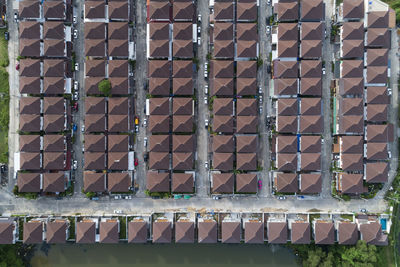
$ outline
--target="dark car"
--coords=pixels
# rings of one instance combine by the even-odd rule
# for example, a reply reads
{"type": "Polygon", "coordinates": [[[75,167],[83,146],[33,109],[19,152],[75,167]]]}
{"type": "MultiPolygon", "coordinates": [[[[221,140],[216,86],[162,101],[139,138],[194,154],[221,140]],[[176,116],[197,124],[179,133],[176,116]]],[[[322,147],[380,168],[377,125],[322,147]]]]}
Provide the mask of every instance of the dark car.
{"type": "Polygon", "coordinates": [[[9,32],[5,32],[4,35],[5,40],[8,41],[9,39],[9,32]]]}

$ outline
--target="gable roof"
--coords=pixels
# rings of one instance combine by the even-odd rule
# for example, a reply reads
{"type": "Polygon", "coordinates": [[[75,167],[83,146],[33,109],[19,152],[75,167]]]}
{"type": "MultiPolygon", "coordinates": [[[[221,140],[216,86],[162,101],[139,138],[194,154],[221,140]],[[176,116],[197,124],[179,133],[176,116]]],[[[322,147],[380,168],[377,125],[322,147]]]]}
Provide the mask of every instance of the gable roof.
{"type": "Polygon", "coordinates": [[[134,221],[130,221],[128,224],[128,242],[131,243],[146,243],[147,241],[147,224],[145,221],[141,221],[135,220],[134,221]]]}
{"type": "Polygon", "coordinates": [[[194,222],[184,221],[178,221],[176,222],[175,223],[175,242],[178,243],[194,243],[194,222]]]}
{"type": "Polygon", "coordinates": [[[315,223],[315,243],[319,245],[325,245],[334,244],[335,240],[335,228],[333,223],[332,222],[318,221],[316,222],[315,223]]]}
{"type": "Polygon", "coordinates": [[[47,222],[46,227],[46,237],[47,243],[65,243],[67,238],[66,233],[67,228],[67,224],[66,221],[57,220],[52,222],[47,222]]]}
{"type": "Polygon", "coordinates": [[[95,243],[96,228],[95,223],[96,222],[90,221],[82,221],[76,223],[76,243],[95,243]]]}
{"type": "Polygon", "coordinates": [[[288,238],[288,234],[287,223],[285,222],[278,222],[270,221],[267,226],[268,238],[268,243],[275,244],[283,244],[287,243],[288,238]]]}
{"type": "Polygon", "coordinates": [[[119,238],[118,227],[118,222],[114,220],[113,221],[109,220],[107,221],[102,221],[99,226],[100,240],[99,238],[100,243],[118,243],[119,238]]]}
{"type": "Polygon", "coordinates": [[[198,222],[198,242],[201,243],[217,243],[217,222],[208,220],[206,221],[204,221],[198,222]]]}
{"type": "Polygon", "coordinates": [[[310,242],[311,237],[310,235],[311,231],[310,228],[310,223],[308,222],[294,222],[292,223],[291,236],[291,240],[292,244],[309,244],[310,242]]]}
{"type": "Polygon", "coordinates": [[[43,242],[43,222],[31,221],[29,222],[24,222],[23,225],[23,243],[28,244],[38,244],[43,242]]]}
{"type": "Polygon", "coordinates": [[[156,221],[154,222],[153,223],[153,243],[171,243],[172,235],[171,222],[163,221],[156,221]]]}
{"type": "Polygon", "coordinates": [[[338,234],[339,238],[338,239],[338,243],[341,245],[355,245],[356,243],[359,239],[359,234],[356,223],[346,222],[340,222],[338,225],[338,234]]]}
{"type": "Polygon", "coordinates": [[[241,239],[241,226],[240,222],[222,222],[221,228],[222,230],[222,243],[239,243],[241,239]]]}

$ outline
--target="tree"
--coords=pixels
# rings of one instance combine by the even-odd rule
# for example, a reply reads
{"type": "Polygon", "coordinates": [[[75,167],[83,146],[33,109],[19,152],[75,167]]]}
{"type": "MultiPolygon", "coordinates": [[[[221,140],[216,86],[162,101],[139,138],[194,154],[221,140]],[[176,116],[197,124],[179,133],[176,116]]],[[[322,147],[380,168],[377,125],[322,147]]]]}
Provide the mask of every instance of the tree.
{"type": "Polygon", "coordinates": [[[0,267],[5,267],[10,266],[17,267],[24,266],[23,259],[22,261],[21,256],[18,255],[18,248],[21,246],[17,245],[1,245],[0,248],[0,267]]]}
{"type": "Polygon", "coordinates": [[[374,266],[377,261],[377,251],[376,246],[372,245],[367,245],[365,241],[361,240],[359,240],[356,245],[347,249],[341,249],[342,251],[341,255],[342,263],[345,266],[374,266]]]}
{"type": "Polygon", "coordinates": [[[99,82],[98,87],[99,91],[103,93],[103,94],[107,96],[110,95],[111,89],[111,84],[109,80],[107,79],[103,79],[103,80],[99,82]]]}

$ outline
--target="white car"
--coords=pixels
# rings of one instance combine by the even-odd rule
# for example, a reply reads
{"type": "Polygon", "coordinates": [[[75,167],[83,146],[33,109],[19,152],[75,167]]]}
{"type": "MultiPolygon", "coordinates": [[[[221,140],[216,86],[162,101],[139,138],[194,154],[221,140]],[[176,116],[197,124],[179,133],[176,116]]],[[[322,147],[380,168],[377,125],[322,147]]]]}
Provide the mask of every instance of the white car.
{"type": "Polygon", "coordinates": [[[75,63],[75,71],[79,71],[79,63],[75,63]]]}
{"type": "Polygon", "coordinates": [[[114,210],[114,213],[117,214],[122,214],[122,210],[114,210]]]}
{"type": "Polygon", "coordinates": [[[263,110],[261,105],[259,108],[259,113],[262,114],[262,110],[263,110]]]}
{"type": "Polygon", "coordinates": [[[199,33],[201,33],[201,28],[202,27],[198,26],[197,31],[199,33]]]}
{"type": "Polygon", "coordinates": [[[259,95],[259,103],[262,104],[263,100],[263,99],[262,95],[259,95]]]}
{"type": "Polygon", "coordinates": [[[76,24],[77,22],[77,16],[73,16],[73,24],[76,24]]]}
{"type": "Polygon", "coordinates": [[[207,69],[205,69],[204,74],[205,78],[207,78],[208,77],[208,73],[207,69]]]}
{"type": "Polygon", "coordinates": [[[18,22],[18,15],[15,11],[14,16],[15,23],[16,22],[18,22]]]}
{"type": "Polygon", "coordinates": [[[278,200],[285,200],[287,198],[284,196],[280,196],[279,195],[278,200]]]}
{"type": "Polygon", "coordinates": [[[204,98],[204,104],[208,105],[206,104],[208,104],[208,99],[206,95],[204,98]]]}
{"type": "Polygon", "coordinates": [[[78,81],[75,81],[74,84],[74,90],[77,91],[78,91],[79,87],[79,85],[78,81]]]}
{"type": "Polygon", "coordinates": [[[198,14],[198,21],[201,22],[201,14],[198,14]]]}
{"type": "Polygon", "coordinates": [[[262,92],[262,88],[260,86],[258,89],[259,94],[260,94],[264,93],[262,92]]]}
{"type": "Polygon", "coordinates": [[[146,117],[143,121],[143,126],[146,127],[147,125],[147,121],[146,117]]]}
{"type": "Polygon", "coordinates": [[[214,201],[215,200],[218,200],[222,198],[219,196],[213,196],[214,201]]]}
{"type": "Polygon", "coordinates": [[[207,119],[205,119],[205,128],[208,128],[209,122],[209,120],[207,119]]]}
{"type": "Polygon", "coordinates": [[[73,95],[73,100],[77,101],[79,98],[78,91],[75,91],[73,95]]]}
{"type": "Polygon", "coordinates": [[[204,90],[205,90],[205,94],[208,94],[208,85],[205,85],[204,90]]]}
{"type": "Polygon", "coordinates": [[[326,70],[324,66],[322,69],[322,74],[325,75],[326,74],[326,70]]]}
{"type": "Polygon", "coordinates": [[[81,130],[82,133],[86,132],[85,131],[85,125],[82,125],[81,130]]]}
{"type": "Polygon", "coordinates": [[[205,169],[208,169],[208,162],[205,162],[205,169]]]}
{"type": "Polygon", "coordinates": [[[84,145],[82,148],[82,153],[86,152],[85,151],[84,145]]]}
{"type": "Polygon", "coordinates": [[[387,88],[387,92],[388,96],[391,96],[392,95],[392,91],[391,88],[387,88]]]}
{"type": "Polygon", "coordinates": [[[148,141],[147,137],[144,137],[144,146],[146,149],[147,145],[147,139],[148,141]]]}
{"type": "Polygon", "coordinates": [[[201,39],[202,38],[198,37],[197,42],[198,45],[202,44],[201,43],[201,39]]]}
{"type": "Polygon", "coordinates": [[[266,34],[269,35],[271,30],[270,28],[271,27],[267,25],[266,28],[266,34]]]}
{"type": "Polygon", "coordinates": [[[73,163],[73,169],[76,170],[77,168],[77,163],[78,165],[77,160],[74,160],[73,163]]]}
{"type": "Polygon", "coordinates": [[[74,39],[77,39],[78,37],[78,30],[76,29],[74,29],[73,33],[74,39]]]}
{"type": "Polygon", "coordinates": [[[267,0],[267,4],[268,6],[271,5],[271,0],[267,0]]]}

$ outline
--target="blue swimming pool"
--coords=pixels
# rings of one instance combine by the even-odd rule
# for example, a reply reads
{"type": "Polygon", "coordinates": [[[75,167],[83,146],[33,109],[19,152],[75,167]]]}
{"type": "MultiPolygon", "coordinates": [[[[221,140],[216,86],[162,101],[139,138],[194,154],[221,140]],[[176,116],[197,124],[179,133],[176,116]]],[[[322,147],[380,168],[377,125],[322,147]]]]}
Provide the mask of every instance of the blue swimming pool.
{"type": "Polygon", "coordinates": [[[386,230],[387,223],[386,219],[382,218],[381,217],[380,221],[382,228],[382,230],[386,230]]]}

